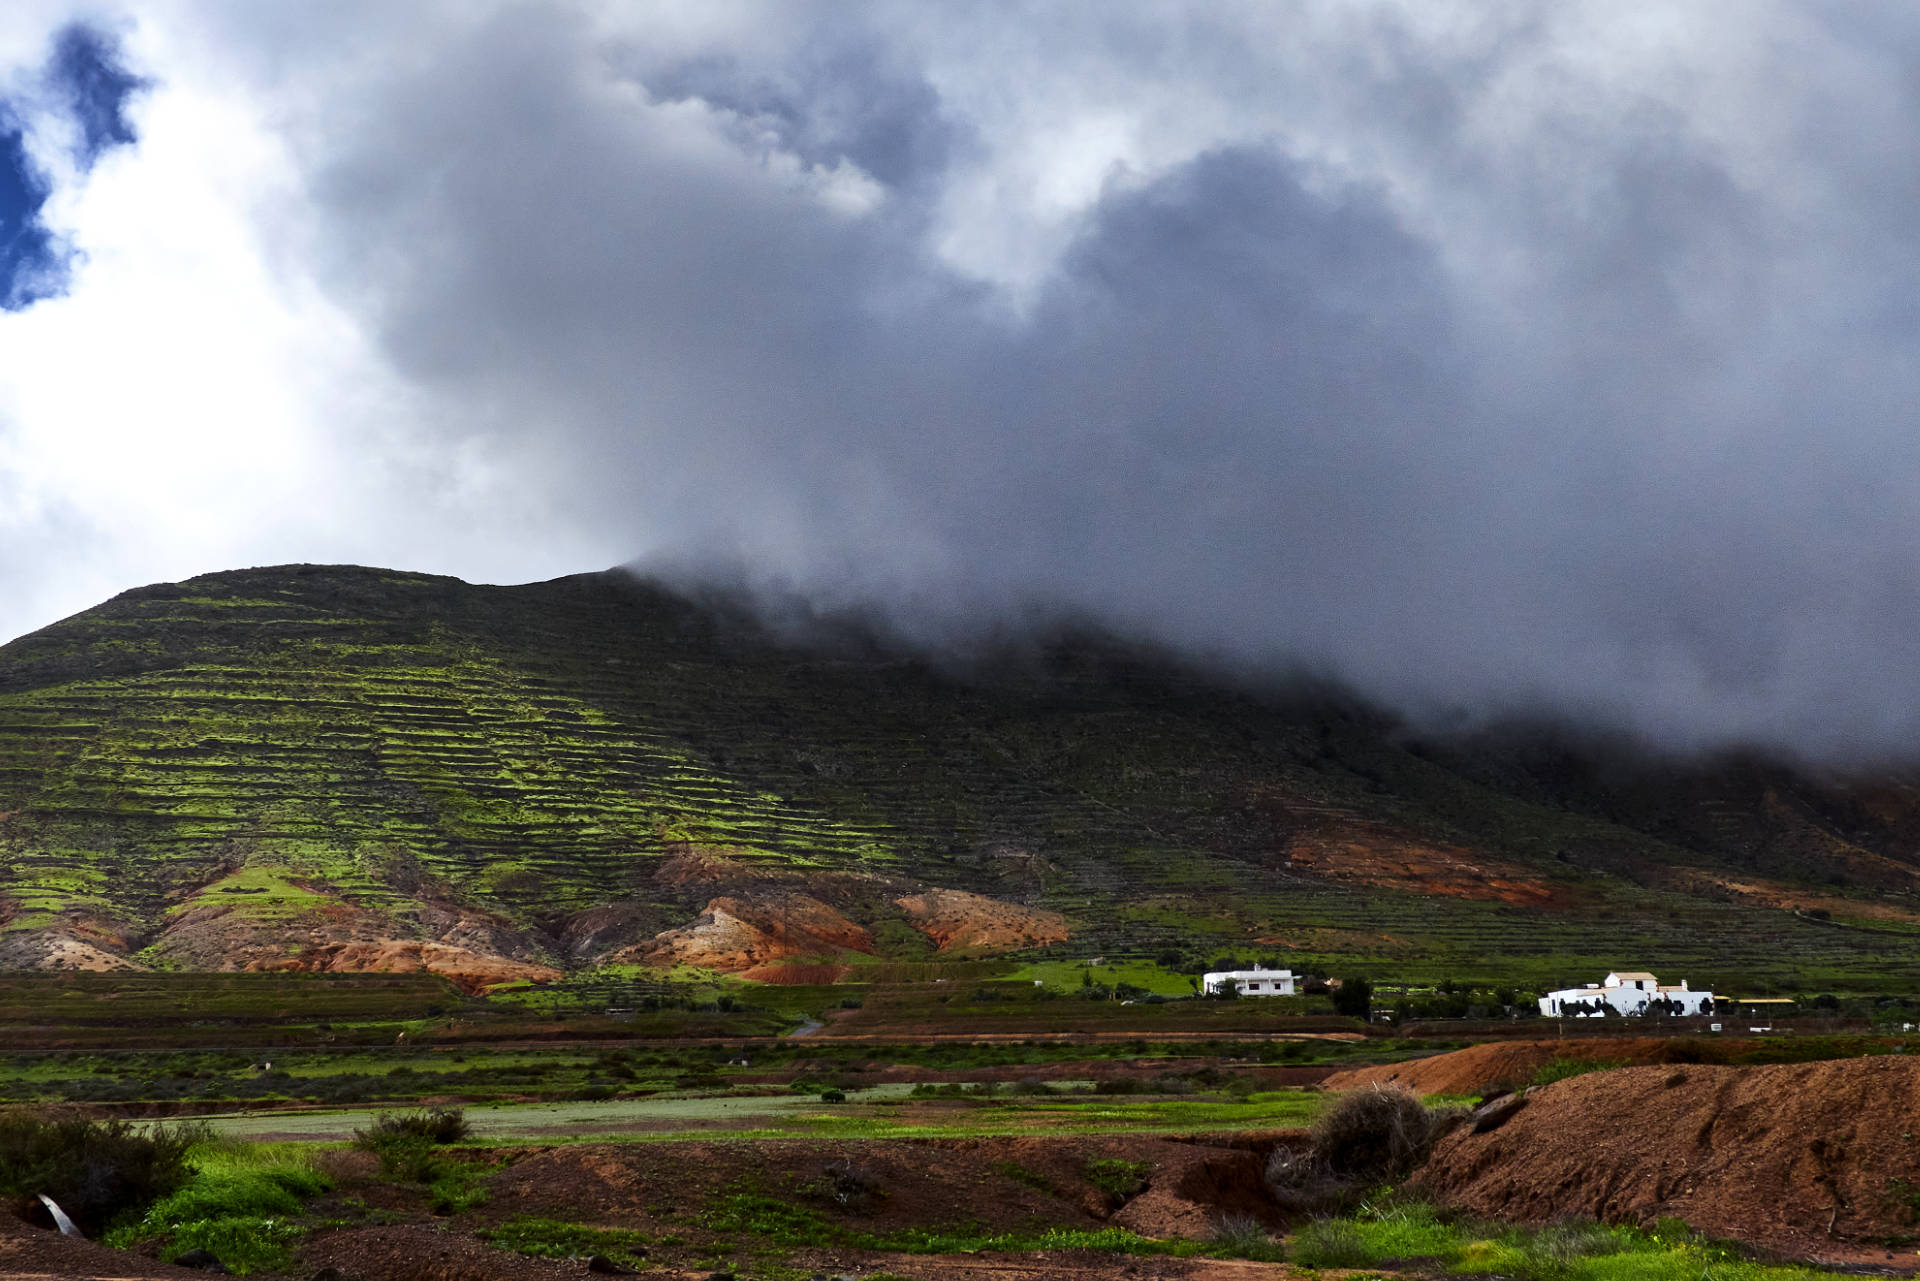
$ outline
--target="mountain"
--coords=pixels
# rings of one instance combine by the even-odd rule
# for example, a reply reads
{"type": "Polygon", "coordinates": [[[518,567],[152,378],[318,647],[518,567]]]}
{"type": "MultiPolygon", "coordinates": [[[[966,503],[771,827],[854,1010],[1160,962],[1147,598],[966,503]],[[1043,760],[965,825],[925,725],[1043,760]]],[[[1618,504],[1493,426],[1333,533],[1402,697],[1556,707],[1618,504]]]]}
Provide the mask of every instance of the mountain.
{"type": "Polygon", "coordinates": [[[362,568],[303,565],[238,571],[140,589],[0,648],[0,967],[434,970],[475,988],[601,965],[702,965],[761,978],[798,959],[820,967],[1030,953],[1174,952],[1188,966],[1225,954],[1278,956],[1309,970],[1534,986],[1596,979],[1609,968],[1653,969],[1700,984],[1907,992],[1920,954],[1920,773],[1825,778],[1762,760],[1666,763],[1533,730],[1429,742],[1366,706],[1325,691],[1263,696],[1097,634],[1065,635],[963,671],[900,655],[848,623],[775,631],[740,610],[614,572],[509,588],[362,568]]]}

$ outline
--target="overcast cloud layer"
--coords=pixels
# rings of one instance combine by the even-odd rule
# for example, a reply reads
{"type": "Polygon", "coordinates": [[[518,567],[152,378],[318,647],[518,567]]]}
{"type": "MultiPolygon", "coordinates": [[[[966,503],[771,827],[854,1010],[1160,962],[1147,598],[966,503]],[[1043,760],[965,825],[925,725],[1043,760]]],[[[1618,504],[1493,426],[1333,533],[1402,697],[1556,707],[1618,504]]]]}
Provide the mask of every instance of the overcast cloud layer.
{"type": "Polygon", "coordinates": [[[39,219],[69,254],[64,291],[0,314],[0,632],[14,634],[136,583],[261,562],[349,559],[508,582],[636,560],[884,610],[904,630],[938,644],[997,623],[1080,610],[1251,672],[1330,672],[1418,716],[1475,718],[1545,709],[1639,730],[1684,747],[1752,740],[1831,757],[1920,751],[1920,15],[1888,4],[1450,3],[1022,5],[171,3],[37,3],[0,38],[0,91],[48,192],[39,219]],[[50,89],[76,23],[119,61],[129,139],[50,89]]]}

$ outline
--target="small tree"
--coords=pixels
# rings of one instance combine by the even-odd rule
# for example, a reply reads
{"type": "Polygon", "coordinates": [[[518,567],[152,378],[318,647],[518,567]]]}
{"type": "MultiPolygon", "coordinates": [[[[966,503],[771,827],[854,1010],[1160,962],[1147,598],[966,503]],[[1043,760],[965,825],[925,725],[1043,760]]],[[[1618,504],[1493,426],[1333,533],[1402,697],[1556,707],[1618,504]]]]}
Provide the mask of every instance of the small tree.
{"type": "Polygon", "coordinates": [[[1335,1010],[1338,1014],[1364,1020],[1370,1016],[1371,1007],[1372,985],[1364,976],[1351,976],[1343,980],[1340,988],[1333,993],[1332,999],[1335,1010]]]}

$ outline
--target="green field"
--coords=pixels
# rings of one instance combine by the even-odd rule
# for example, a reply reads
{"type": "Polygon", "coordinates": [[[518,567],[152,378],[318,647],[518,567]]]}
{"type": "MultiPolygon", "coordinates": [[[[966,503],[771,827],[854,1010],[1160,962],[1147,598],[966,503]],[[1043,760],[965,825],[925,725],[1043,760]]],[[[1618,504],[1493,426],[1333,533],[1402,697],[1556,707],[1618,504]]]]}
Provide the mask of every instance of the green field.
{"type": "MultiPolygon", "coordinates": [[[[848,1103],[825,1104],[806,1096],[682,1098],[504,1105],[468,1109],[467,1114],[477,1141],[499,1143],[601,1142],[615,1139],[660,1141],[719,1131],[736,1138],[967,1138],[1032,1134],[1069,1135],[1291,1129],[1309,1124],[1323,1102],[1319,1095],[1280,1091],[1240,1100],[1120,1100],[1089,1095],[1081,1099],[947,1101],[947,1105],[912,1107],[911,1086],[880,1085],[862,1090],[848,1103]]],[[[369,1111],[210,1114],[203,1118],[217,1134],[314,1142],[343,1142],[372,1119],[369,1111]]]]}

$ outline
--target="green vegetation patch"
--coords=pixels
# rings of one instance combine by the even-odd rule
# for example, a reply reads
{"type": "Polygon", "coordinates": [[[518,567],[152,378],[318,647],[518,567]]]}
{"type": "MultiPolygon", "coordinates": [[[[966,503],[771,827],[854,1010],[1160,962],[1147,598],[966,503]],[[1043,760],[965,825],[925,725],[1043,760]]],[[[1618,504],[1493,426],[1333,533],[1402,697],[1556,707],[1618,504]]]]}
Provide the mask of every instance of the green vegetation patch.
{"type": "Polygon", "coordinates": [[[1468,1276],[1497,1276],[1520,1281],[1781,1281],[1814,1281],[1839,1275],[1811,1268],[1764,1263],[1745,1258],[1734,1245],[1704,1237],[1677,1220],[1662,1220],[1651,1232],[1589,1223],[1563,1224],[1534,1229],[1506,1227],[1447,1217],[1421,1201],[1393,1200],[1346,1217],[1319,1220],[1301,1229],[1289,1242],[1289,1258],[1297,1265],[1314,1268],[1409,1267],[1468,1276]]]}
{"type": "Polygon", "coordinates": [[[1622,1060],[1564,1057],[1551,1060],[1536,1070],[1529,1083],[1534,1086],[1541,1086],[1595,1072],[1617,1069],[1628,1065],[1622,1060]]]}
{"type": "Polygon", "coordinates": [[[1145,1189],[1150,1166],[1146,1163],[1108,1157],[1089,1159],[1083,1168],[1083,1174],[1089,1183],[1104,1193],[1116,1204],[1122,1203],[1145,1189]]]}
{"type": "Polygon", "coordinates": [[[562,1259],[599,1255],[622,1267],[633,1269],[644,1267],[649,1241],[644,1234],[632,1230],[599,1228],[538,1217],[516,1216],[495,1227],[479,1231],[477,1235],[497,1247],[532,1257],[562,1259]]]}
{"type": "Polygon", "coordinates": [[[298,1221],[305,1200],[328,1190],[331,1182],[314,1167],[312,1149],[290,1144],[260,1144],[208,1137],[195,1144],[189,1158],[193,1171],[190,1180],[134,1218],[124,1218],[102,1238],[107,1245],[124,1248],[142,1240],[159,1240],[163,1260],[171,1261],[195,1249],[211,1252],[230,1272],[284,1271],[293,1263],[293,1250],[307,1229],[298,1221]]]}
{"type": "Polygon", "coordinates": [[[834,1245],[856,1249],[930,1255],[992,1251],[1023,1252],[1078,1249],[1137,1255],[1248,1257],[1233,1251],[1244,1244],[1148,1238],[1119,1227],[1095,1229],[1052,1228],[1037,1232],[994,1232],[976,1224],[902,1229],[881,1233],[856,1231],[837,1224],[816,1211],[755,1192],[735,1192],[715,1203],[699,1220],[701,1228],[721,1234],[750,1237],[765,1245],[786,1248],[834,1245]]]}

